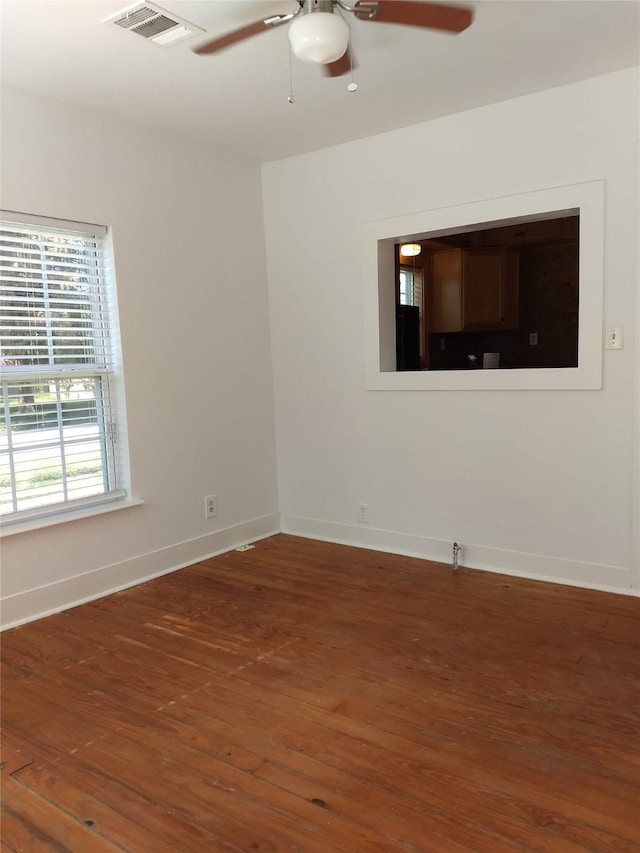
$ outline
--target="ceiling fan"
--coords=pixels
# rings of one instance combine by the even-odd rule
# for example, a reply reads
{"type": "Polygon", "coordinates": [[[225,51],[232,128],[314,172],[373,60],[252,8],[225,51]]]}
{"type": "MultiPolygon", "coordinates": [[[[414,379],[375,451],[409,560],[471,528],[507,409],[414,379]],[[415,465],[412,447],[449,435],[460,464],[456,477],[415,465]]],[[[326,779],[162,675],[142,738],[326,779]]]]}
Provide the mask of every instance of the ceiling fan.
{"type": "Polygon", "coordinates": [[[350,28],[341,11],[353,13],[359,20],[398,24],[457,33],[469,27],[473,19],[472,10],[462,7],[416,0],[358,0],[352,7],[343,0],[297,0],[298,8],[291,13],[274,15],[237,29],[195,48],[194,52],[199,55],[212,54],[269,29],[291,22],[289,29],[289,37],[293,53],[301,60],[323,65],[327,75],[333,77],[340,76],[350,71],[353,63],[349,50],[350,28]]]}

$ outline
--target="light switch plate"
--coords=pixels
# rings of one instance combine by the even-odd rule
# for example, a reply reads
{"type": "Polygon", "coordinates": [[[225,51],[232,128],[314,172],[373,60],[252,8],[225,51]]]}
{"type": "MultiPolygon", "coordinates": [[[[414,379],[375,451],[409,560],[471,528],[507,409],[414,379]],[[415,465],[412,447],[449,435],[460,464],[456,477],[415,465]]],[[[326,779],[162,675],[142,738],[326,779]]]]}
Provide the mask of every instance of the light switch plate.
{"type": "Polygon", "coordinates": [[[623,324],[616,324],[614,325],[608,325],[606,329],[605,348],[619,350],[623,349],[624,340],[623,337],[623,324]]]}

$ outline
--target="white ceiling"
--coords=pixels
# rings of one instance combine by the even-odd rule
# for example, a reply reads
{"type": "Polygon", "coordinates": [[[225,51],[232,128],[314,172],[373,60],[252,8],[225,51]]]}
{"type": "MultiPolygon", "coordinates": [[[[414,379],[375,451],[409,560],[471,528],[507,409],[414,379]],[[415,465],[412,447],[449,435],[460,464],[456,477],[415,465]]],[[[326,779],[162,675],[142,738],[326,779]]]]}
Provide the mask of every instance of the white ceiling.
{"type": "Polygon", "coordinates": [[[292,59],[295,104],[290,105],[289,53],[286,25],[256,36],[217,55],[198,57],[189,48],[227,31],[273,14],[296,9],[295,0],[161,0],[160,6],[206,29],[207,34],[164,49],[135,35],[100,23],[103,19],[132,5],[128,0],[1,0],[2,83],[56,96],[239,151],[261,161],[282,158],[639,64],[640,60],[640,4],[634,0],[477,0],[462,4],[475,10],[475,21],[468,30],[457,36],[398,26],[358,21],[351,17],[353,48],[359,64],[354,76],[359,88],[355,95],[346,91],[349,78],[323,78],[320,68],[292,59]]]}

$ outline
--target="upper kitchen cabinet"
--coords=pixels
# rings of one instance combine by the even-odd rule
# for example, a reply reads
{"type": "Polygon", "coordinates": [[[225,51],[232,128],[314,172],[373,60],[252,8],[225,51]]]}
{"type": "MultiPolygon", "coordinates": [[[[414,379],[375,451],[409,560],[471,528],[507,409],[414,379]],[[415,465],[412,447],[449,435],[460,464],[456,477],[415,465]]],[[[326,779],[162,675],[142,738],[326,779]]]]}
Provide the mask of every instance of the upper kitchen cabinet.
{"type": "Polygon", "coordinates": [[[480,242],[473,244],[485,247],[517,247],[530,245],[555,244],[565,242],[578,242],[579,217],[573,216],[556,218],[537,220],[499,227],[486,229],[477,233],[476,237],[480,242]]]}
{"type": "Polygon", "coordinates": [[[431,256],[428,293],[429,297],[428,324],[430,333],[516,329],[518,325],[518,252],[512,248],[459,248],[435,252],[431,256]]]}

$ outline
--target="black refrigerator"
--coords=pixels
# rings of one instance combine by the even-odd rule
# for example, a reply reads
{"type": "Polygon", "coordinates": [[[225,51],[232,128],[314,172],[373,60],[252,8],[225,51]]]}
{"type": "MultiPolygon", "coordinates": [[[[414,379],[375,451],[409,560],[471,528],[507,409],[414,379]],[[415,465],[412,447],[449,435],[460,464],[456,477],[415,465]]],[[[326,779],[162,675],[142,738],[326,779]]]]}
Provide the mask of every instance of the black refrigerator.
{"type": "Polygon", "coordinates": [[[419,307],[410,305],[397,305],[396,306],[396,371],[420,370],[420,324],[419,307]]]}

